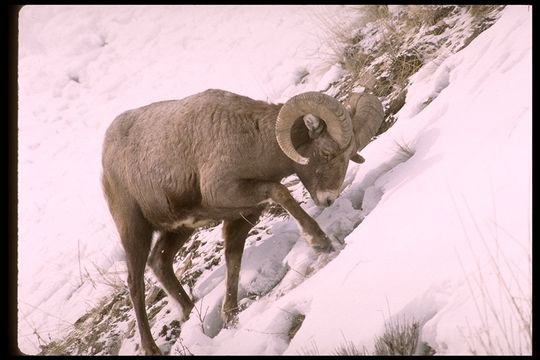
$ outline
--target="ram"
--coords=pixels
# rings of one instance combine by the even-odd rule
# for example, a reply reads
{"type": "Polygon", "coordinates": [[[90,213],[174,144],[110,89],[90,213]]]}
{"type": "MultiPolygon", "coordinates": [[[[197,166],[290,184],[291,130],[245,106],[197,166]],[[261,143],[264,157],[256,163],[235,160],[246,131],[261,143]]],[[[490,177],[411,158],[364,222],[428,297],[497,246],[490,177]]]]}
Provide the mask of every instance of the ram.
{"type": "Polygon", "coordinates": [[[296,173],[318,207],[328,207],[339,195],[349,161],[363,162],[362,157],[356,153],[367,145],[380,126],[384,118],[381,102],[373,95],[352,94],[345,106],[332,97],[318,92],[308,92],[293,97],[284,104],[271,104],[220,90],[211,89],[180,100],[158,102],[122,113],[112,122],[105,135],[102,158],[102,183],[107,202],[125,250],[128,273],[128,287],[135,312],[143,350],[148,354],[159,354],[160,350],[152,337],[145,308],[144,285],[144,272],[147,262],[169,295],[180,304],[183,311],[183,320],[187,319],[194,305],[173,272],[173,258],[196,228],[212,222],[222,221],[226,266],[226,290],[222,307],[222,316],[225,326],[229,325],[236,317],[239,274],[245,240],[249,231],[269,202],[280,204],[297,222],[302,235],[310,245],[322,251],[332,251],[331,243],[314,219],[307,214],[280,182],[286,176],[296,173]],[[153,232],[159,235],[151,252],[153,232]]]}

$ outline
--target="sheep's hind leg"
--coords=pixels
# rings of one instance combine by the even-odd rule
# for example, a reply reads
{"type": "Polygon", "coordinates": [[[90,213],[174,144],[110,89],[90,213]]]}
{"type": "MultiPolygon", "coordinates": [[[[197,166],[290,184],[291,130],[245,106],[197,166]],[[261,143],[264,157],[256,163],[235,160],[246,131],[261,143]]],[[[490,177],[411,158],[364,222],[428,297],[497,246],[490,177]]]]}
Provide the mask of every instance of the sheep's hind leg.
{"type": "Polygon", "coordinates": [[[154,273],[164,287],[167,293],[181,306],[183,315],[181,320],[187,320],[194,305],[192,301],[183,288],[175,275],[173,268],[174,257],[183,244],[189,239],[194,230],[183,227],[172,232],[165,231],[161,233],[153,249],[149,258],[149,264],[154,273]]]}
{"type": "Polygon", "coordinates": [[[145,296],[144,273],[147,260],[151,245],[152,237],[152,227],[146,220],[142,214],[137,204],[132,199],[127,196],[123,198],[118,196],[109,195],[107,200],[121,239],[122,244],[125,250],[128,273],[127,280],[130,297],[134,308],[140,336],[142,347],[146,355],[157,355],[161,353],[152,336],[145,306],[145,296]]]}

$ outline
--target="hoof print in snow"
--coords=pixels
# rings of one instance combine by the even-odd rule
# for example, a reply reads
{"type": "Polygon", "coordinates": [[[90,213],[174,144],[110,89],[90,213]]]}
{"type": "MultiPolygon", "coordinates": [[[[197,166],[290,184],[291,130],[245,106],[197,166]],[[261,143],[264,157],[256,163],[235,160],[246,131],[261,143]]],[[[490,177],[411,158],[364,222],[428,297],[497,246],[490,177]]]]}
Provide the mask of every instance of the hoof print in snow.
{"type": "Polygon", "coordinates": [[[336,250],[334,248],[330,243],[326,245],[315,245],[314,244],[313,249],[320,253],[330,253],[336,250]]]}

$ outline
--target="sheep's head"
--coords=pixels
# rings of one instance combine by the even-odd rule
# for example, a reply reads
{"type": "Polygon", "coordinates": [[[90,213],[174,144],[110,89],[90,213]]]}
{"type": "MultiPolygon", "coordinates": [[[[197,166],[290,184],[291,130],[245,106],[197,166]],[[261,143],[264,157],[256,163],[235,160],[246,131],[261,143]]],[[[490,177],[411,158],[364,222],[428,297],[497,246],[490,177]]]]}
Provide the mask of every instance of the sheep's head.
{"type": "Polygon", "coordinates": [[[317,206],[324,207],[331,205],[338,196],[343,183],[349,160],[357,162],[363,162],[363,158],[357,154],[370,140],[374,133],[367,138],[373,128],[378,129],[382,121],[379,117],[366,119],[365,102],[359,101],[364,97],[355,97],[345,106],[332,97],[318,92],[308,92],[294,97],[285,103],[280,111],[276,125],[276,137],[279,145],[284,153],[295,162],[295,171],[315,202],[317,206]],[[302,122],[307,130],[309,140],[295,145],[291,136],[293,127],[302,122]]]}
{"type": "Polygon", "coordinates": [[[352,123],[348,112],[343,105],[330,96],[316,92],[308,92],[294,97],[285,103],[281,109],[276,124],[276,137],[279,145],[284,153],[295,162],[295,171],[315,202],[319,206],[329,206],[338,196],[343,182],[348,163],[354,148],[352,123]],[[292,133],[293,126],[297,125],[301,122],[307,131],[307,141],[303,141],[299,144],[293,144],[292,133]]]}

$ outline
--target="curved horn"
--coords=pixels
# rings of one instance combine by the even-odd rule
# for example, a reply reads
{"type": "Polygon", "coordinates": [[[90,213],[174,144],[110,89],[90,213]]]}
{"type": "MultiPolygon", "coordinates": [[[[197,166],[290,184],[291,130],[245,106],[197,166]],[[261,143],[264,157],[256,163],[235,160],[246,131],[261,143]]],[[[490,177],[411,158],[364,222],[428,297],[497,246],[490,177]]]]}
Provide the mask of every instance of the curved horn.
{"type": "Polygon", "coordinates": [[[382,104],[375,95],[363,93],[364,94],[353,93],[347,101],[346,106],[349,110],[351,114],[351,119],[354,131],[356,146],[356,151],[362,150],[371,140],[376,134],[384,121],[384,112],[382,104]]]}
{"type": "Polygon", "coordinates": [[[333,97],[317,92],[308,92],[294,96],[281,107],[276,123],[275,131],[277,142],[284,153],[295,162],[306,165],[310,159],[301,156],[293,146],[291,136],[291,130],[293,125],[297,119],[307,114],[312,114],[322,119],[326,124],[327,130],[329,134],[338,144],[341,148],[345,148],[351,140],[353,133],[353,126],[348,112],[342,104],[333,97]]]}

